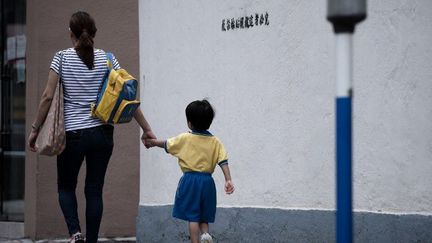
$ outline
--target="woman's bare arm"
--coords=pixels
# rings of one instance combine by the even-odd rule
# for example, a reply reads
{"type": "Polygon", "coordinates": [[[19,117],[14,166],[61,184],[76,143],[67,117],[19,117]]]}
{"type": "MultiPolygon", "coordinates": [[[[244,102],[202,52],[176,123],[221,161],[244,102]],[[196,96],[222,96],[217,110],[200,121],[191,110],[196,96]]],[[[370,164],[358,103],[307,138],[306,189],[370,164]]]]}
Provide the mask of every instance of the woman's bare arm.
{"type": "Polygon", "coordinates": [[[39,131],[40,126],[42,125],[45,120],[47,115],[54,95],[58,80],[58,74],[51,69],[49,72],[47,84],[43,93],[36,116],[35,120],[32,124],[32,129],[30,135],[28,139],[28,143],[31,151],[36,151],[35,144],[36,139],[39,131]]]}
{"type": "Polygon", "coordinates": [[[137,122],[142,129],[143,131],[141,138],[142,143],[148,148],[148,146],[145,141],[147,139],[155,139],[156,137],[152,131],[150,126],[146,119],[145,118],[141,110],[139,109],[137,109],[134,114],[134,117],[137,122]]]}
{"type": "Polygon", "coordinates": [[[58,74],[56,73],[52,70],[50,70],[48,77],[48,81],[44,91],[41,99],[36,117],[36,118],[33,123],[32,122],[33,127],[39,128],[43,123],[44,122],[50,107],[55,91],[56,86],[58,81],[58,74]]]}

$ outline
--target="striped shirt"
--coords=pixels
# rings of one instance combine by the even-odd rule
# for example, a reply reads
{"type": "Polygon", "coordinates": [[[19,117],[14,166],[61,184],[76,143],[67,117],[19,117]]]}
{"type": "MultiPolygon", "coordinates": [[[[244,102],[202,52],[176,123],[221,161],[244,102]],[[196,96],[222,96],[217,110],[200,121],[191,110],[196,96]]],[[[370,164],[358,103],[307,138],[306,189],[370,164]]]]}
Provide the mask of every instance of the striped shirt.
{"type": "MultiPolygon", "coordinates": [[[[94,49],[94,68],[90,71],[77,54],[74,48],[70,48],[56,53],[51,64],[50,68],[58,74],[59,72],[59,63],[61,58],[61,54],[63,54],[62,65],[62,71],[61,78],[63,82],[64,94],[64,106],[65,128],[66,131],[70,131],[98,126],[104,124],[103,122],[96,118],[91,117],[90,112],[90,104],[96,101],[98,92],[107,69],[107,60],[106,53],[102,50],[98,49],[94,49]]],[[[119,64],[113,54],[113,69],[121,69],[119,64]]]]}

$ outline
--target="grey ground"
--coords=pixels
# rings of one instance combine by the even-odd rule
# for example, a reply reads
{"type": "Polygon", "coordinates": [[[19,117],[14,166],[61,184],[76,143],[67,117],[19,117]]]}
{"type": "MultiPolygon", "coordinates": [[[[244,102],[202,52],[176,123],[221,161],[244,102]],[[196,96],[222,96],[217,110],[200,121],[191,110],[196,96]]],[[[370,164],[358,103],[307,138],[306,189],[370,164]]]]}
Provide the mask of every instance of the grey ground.
{"type": "MultiPolygon", "coordinates": [[[[66,239],[50,240],[40,240],[34,241],[30,239],[10,239],[0,238],[0,243],[66,243],[70,240],[66,239]]],[[[132,243],[136,242],[136,238],[134,237],[129,237],[127,238],[101,238],[97,241],[103,243],[112,243],[116,242],[125,243],[132,243]]]]}

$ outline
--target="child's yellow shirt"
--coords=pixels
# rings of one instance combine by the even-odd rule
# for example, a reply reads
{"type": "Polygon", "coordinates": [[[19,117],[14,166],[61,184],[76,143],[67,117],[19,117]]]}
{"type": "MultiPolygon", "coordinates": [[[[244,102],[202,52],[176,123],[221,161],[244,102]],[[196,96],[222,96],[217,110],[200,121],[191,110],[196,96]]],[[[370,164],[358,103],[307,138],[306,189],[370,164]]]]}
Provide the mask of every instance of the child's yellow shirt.
{"type": "Polygon", "coordinates": [[[169,153],[178,158],[178,162],[183,172],[187,172],[191,171],[213,173],[215,168],[218,164],[221,166],[228,163],[228,157],[223,145],[219,139],[207,131],[199,132],[193,131],[188,133],[183,133],[166,141],[165,148],[166,152],[169,153]]]}

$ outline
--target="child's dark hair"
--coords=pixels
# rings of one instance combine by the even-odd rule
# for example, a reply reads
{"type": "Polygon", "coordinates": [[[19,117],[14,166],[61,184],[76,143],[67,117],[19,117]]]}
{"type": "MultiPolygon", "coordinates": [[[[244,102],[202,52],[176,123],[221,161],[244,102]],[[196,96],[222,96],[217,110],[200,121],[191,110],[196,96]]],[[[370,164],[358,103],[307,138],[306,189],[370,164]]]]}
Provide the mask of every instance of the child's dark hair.
{"type": "Polygon", "coordinates": [[[187,121],[190,122],[195,130],[202,130],[200,131],[206,130],[209,128],[213,120],[215,114],[213,109],[210,103],[206,100],[198,100],[191,102],[186,108],[185,112],[186,112],[187,121]]]}

